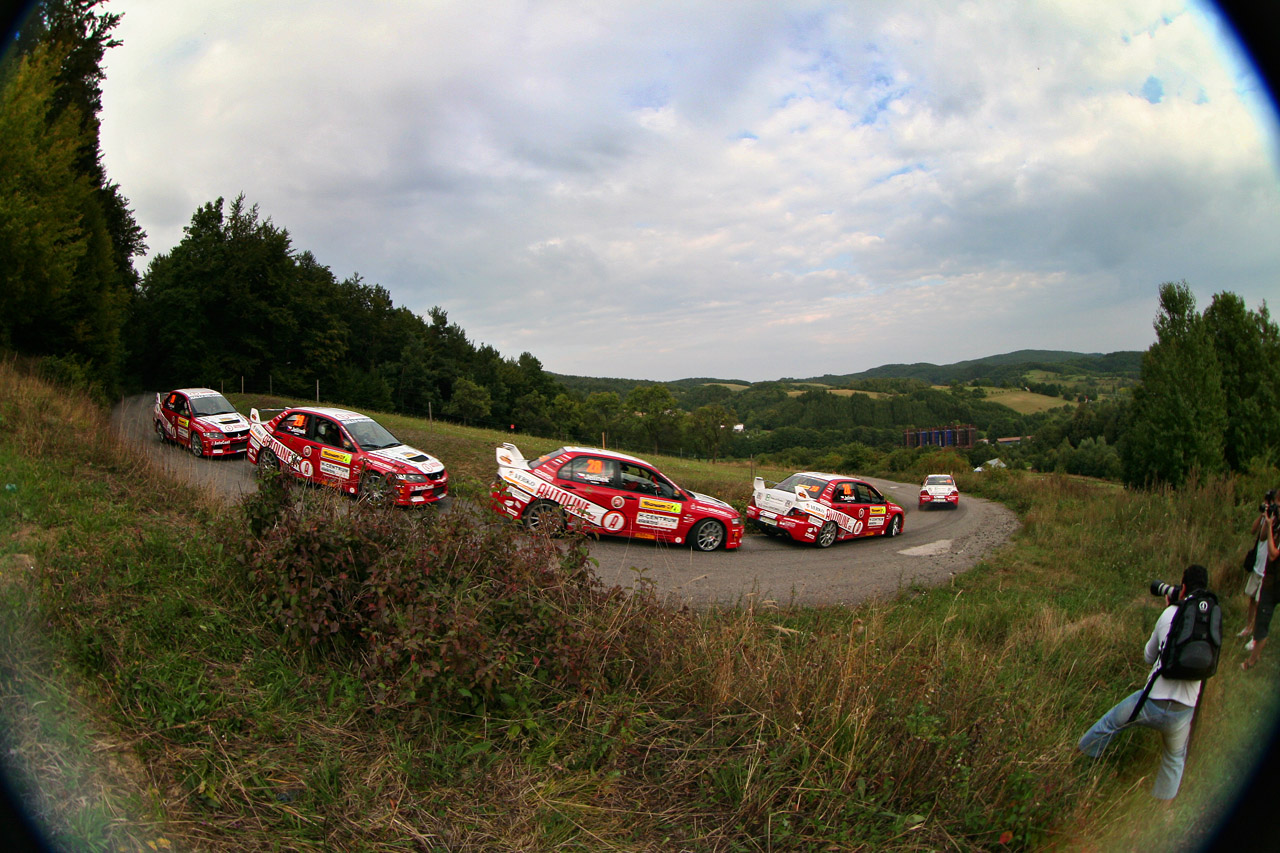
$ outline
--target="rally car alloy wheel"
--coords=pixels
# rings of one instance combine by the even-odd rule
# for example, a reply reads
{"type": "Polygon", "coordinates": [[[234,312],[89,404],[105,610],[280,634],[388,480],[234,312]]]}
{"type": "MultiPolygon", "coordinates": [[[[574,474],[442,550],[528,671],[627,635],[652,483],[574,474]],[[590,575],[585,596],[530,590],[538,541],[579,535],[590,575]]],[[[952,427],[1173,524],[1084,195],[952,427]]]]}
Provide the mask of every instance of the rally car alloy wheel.
{"type": "Polygon", "coordinates": [[[523,521],[527,529],[552,534],[560,533],[564,528],[565,522],[563,512],[557,504],[549,501],[539,500],[530,505],[526,510],[523,517],[523,521]]]}
{"type": "Polygon", "coordinates": [[[887,535],[891,537],[895,537],[900,534],[902,527],[902,515],[895,515],[893,518],[887,531],[887,535]]]}
{"type": "Polygon", "coordinates": [[[189,433],[190,438],[189,447],[191,453],[198,458],[202,457],[204,453],[202,438],[201,434],[192,429],[189,433]]]}
{"type": "Polygon", "coordinates": [[[161,422],[157,419],[154,423],[154,429],[157,437],[161,444],[167,443],[168,440],[161,422]]]}
{"type": "Polygon", "coordinates": [[[373,505],[384,505],[390,496],[390,488],[385,477],[372,473],[366,473],[361,477],[359,489],[359,498],[373,505]]]}
{"type": "Polygon", "coordinates": [[[819,548],[826,548],[831,546],[836,540],[838,533],[838,525],[833,521],[827,521],[820,530],[816,542],[819,548]]]}
{"type": "Polygon", "coordinates": [[[717,549],[725,542],[726,532],[724,526],[717,521],[710,519],[704,519],[694,528],[690,537],[693,547],[700,551],[709,552],[717,549]]]}
{"type": "Polygon", "coordinates": [[[257,459],[257,476],[264,477],[280,472],[280,463],[275,453],[269,449],[263,448],[259,453],[257,459]]]}

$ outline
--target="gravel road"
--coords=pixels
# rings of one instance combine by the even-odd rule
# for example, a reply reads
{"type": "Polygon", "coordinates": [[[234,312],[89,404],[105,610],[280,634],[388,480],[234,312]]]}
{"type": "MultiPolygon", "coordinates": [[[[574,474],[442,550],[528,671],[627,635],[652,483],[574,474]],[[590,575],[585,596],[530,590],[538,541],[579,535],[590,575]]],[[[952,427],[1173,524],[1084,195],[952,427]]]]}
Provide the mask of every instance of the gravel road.
{"type": "MultiPolygon", "coordinates": [[[[598,573],[604,582],[630,588],[639,577],[649,580],[669,601],[695,606],[744,604],[750,601],[808,605],[853,604],[879,597],[890,597],[911,584],[938,585],[973,566],[987,553],[1004,544],[1019,526],[1016,516],[1000,504],[963,495],[958,509],[917,510],[918,485],[868,478],[886,495],[906,509],[904,533],[895,538],[880,537],[837,543],[827,549],[756,535],[745,536],[741,549],[708,553],[646,541],[605,538],[592,544],[591,554],[599,563],[598,573]]],[[[232,501],[257,489],[250,466],[241,457],[197,459],[177,447],[160,444],[152,428],[153,394],[125,398],[113,413],[113,426],[126,441],[152,456],[166,473],[232,501]]]]}

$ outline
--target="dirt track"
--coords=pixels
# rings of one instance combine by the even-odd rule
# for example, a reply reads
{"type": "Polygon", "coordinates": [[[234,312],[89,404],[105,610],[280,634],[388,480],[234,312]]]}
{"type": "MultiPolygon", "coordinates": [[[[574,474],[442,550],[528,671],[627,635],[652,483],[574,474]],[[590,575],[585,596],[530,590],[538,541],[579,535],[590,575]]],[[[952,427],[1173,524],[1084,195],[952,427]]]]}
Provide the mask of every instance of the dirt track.
{"type": "MultiPolygon", "coordinates": [[[[964,495],[957,510],[917,510],[917,485],[868,478],[906,511],[904,534],[892,539],[878,537],[835,544],[826,549],[749,534],[738,551],[701,553],[686,548],[636,540],[602,539],[592,545],[592,556],[599,561],[599,574],[606,583],[631,587],[639,576],[655,583],[657,590],[672,600],[696,605],[745,603],[752,598],[784,604],[854,604],[871,598],[890,596],[910,584],[938,585],[973,566],[988,552],[1005,543],[1019,525],[1015,516],[1004,506],[964,495]]],[[[126,398],[113,413],[113,423],[123,438],[151,455],[169,474],[233,500],[256,489],[251,467],[241,458],[196,459],[182,449],[161,444],[152,430],[151,413],[155,395],[126,398]]]]}

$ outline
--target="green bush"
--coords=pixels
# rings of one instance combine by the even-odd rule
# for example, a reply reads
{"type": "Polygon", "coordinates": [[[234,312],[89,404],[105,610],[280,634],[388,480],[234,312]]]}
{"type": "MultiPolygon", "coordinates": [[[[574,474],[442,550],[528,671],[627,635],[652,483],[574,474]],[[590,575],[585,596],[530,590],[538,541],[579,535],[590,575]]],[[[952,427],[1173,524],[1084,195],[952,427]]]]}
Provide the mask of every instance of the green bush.
{"type": "MultiPolygon", "coordinates": [[[[246,543],[245,565],[261,606],[275,619],[288,643],[323,655],[343,655],[360,665],[379,705],[430,705],[459,709],[487,706],[528,708],[553,695],[627,683],[646,676],[663,645],[679,636],[675,618],[658,608],[651,591],[625,595],[619,588],[605,589],[596,577],[584,542],[515,535],[505,527],[476,524],[467,504],[441,515],[375,508],[330,495],[310,493],[283,508],[272,525],[246,543]]],[[[269,493],[245,500],[244,513],[260,525],[264,506],[278,500],[269,493]]]]}

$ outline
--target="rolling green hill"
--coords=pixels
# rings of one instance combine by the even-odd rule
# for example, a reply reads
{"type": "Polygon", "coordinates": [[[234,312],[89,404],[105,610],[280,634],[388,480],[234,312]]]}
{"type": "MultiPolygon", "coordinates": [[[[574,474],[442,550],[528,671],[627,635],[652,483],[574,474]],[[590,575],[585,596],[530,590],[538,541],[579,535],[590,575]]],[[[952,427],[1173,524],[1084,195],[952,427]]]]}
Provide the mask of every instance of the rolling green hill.
{"type": "MultiPolygon", "coordinates": [[[[777,384],[796,387],[788,390],[804,390],[804,386],[846,387],[877,379],[913,379],[931,385],[978,382],[983,385],[1024,385],[1035,382],[1074,386],[1090,381],[1105,382],[1118,386],[1130,385],[1139,378],[1142,354],[1138,351],[1119,351],[1106,354],[1047,350],[1019,350],[1013,352],[941,365],[924,362],[909,364],[888,364],[857,373],[835,374],[799,378],[790,377],[754,383],[745,380],[707,377],[682,379],[663,383],[677,393],[706,385],[720,385],[736,392],[756,386],[777,384]]],[[[593,377],[562,374],[549,374],[568,388],[583,393],[612,391],[624,397],[635,387],[655,383],[646,379],[593,377]]]]}

